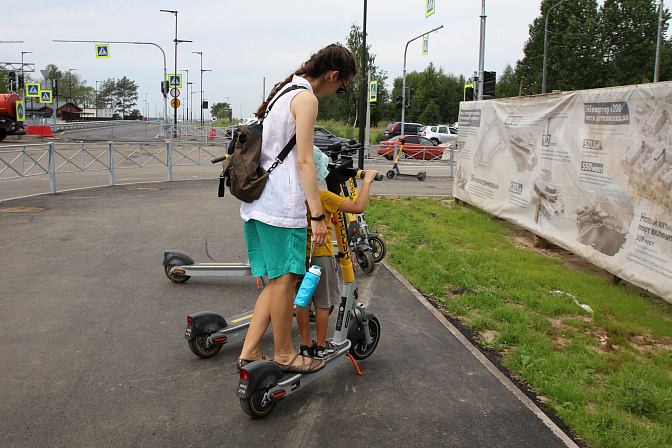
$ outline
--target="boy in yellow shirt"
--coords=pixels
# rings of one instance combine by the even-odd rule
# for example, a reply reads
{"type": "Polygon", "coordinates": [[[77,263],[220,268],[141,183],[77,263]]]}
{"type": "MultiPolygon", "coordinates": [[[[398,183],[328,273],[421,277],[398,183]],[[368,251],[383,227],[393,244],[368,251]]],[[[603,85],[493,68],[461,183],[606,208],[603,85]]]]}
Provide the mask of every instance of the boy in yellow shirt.
{"type": "MultiPolygon", "coordinates": [[[[333,354],[335,350],[332,344],[326,341],[327,332],[329,323],[329,310],[332,305],[337,306],[340,301],[340,261],[335,257],[333,243],[314,247],[310,264],[320,266],[322,271],[320,280],[311,300],[315,307],[316,341],[312,340],[309,319],[310,303],[306,308],[296,306],[296,318],[302,341],[300,349],[300,355],[308,357],[323,358],[333,354]]],[[[336,215],[339,211],[356,214],[363,212],[368,201],[370,186],[378,172],[374,170],[367,169],[357,199],[352,201],[328,191],[319,191],[325,222],[329,235],[333,234],[331,215],[336,215]]],[[[327,155],[314,154],[319,181],[324,180],[328,160],[327,155]]],[[[306,264],[309,262],[311,247],[310,208],[307,212],[308,226],[306,264]]]]}

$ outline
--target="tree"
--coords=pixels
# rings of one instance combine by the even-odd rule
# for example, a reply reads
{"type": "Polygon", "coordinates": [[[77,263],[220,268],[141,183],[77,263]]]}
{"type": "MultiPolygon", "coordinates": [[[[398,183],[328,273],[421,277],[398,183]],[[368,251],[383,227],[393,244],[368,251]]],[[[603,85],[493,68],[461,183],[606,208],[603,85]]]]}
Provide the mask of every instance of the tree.
{"type": "MultiPolygon", "coordinates": [[[[367,83],[367,73],[362,74],[360,65],[362,52],[363,34],[359,26],[352,24],[345,46],[353,53],[358,69],[358,73],[354,80],[346,88],[346,93],[338,95],[331,95],[320,98],[320,105],[318,113],[318,120],[339,120],[357,127],[358,121],[357,117],[359,98],[359,87],[362,82],[367,83]]],[[[385,83],[387,79],[387,72],[381,72],[375,64],[376,55],[371,52],[371,47],[367,44],[367,68],[372,72],[371,80],[378,82],[377,92],[378,104],[383,104],[389,99],[385,87],[385,83]]],[[[371,110],[371,122],[375,124],[382,118],[382,107],[375,106],[371,110]]]]}
{"type": "Polygon", "coordinates": [[[213,105],[210,112],[212,116],[218,119],[231,118],[231,109],[230,105],[226,102],[220,102],[213,105]]]}
{"type": "MultiPolygon", "coordinates": [[[[651,82],[653,78],[658,20],[657,0],[606,0],[600,8],[595,0],[570,0],[558,5],[558,0],[543,0],[540,9],[542,14],[530,26],[530,36],[524,47],[524,58],[517,62],[513,79],[523,79],[523,94],[541,94],[545,21],[548,14],[546,90],[571,90],[595,88],[651,82]]],[[[662,47],[660,80],[672,80],[672,42],[664,38],[662,47]]],[[[667,30],[670,15],[668,9],[664,13],[664,30],[667,30]]]]}
{"type": "MultiPolygon", "coordinates": [[[[659,16],[657,2],[652,0],[606,0],[600,11],[601,27],[601,39],[604,45],[604,58],[608,67],[608,74],[607,85],[621,85],[651,82],[653,78],[659,16]]],[[[671,67],[661,63],[660,81],[672,79],[671,67]]],[[[669,41],[665,41],[663,47],[665,57],[669,58],[672,47],[669,41]]],[[[664,13],[664,22],[663,35],[667,30],[670,17],[668,9],[664,13]]]]}
{"type": "Polygon", "coordinates": [[[138,96],[138,87],[136,83],[125,76],[117,81],[116,80],[115,89],[115,95],[117,100],[116,105],[117,109],[121,114],[125,118],[127,111],[137,104],[138,96]]]}

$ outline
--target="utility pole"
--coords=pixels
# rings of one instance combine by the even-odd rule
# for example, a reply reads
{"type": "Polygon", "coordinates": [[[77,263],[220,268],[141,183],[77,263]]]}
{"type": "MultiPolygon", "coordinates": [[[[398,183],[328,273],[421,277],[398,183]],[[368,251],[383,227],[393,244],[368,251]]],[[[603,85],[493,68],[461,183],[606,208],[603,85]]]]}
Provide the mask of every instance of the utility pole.
{"type": "MultiPolygon", "coordinates": [[[[367,94],[368,85],[364,82],[366,78],[367,68],[366,26],[367,20],[367,0],[364,0],[363,20],[362,37],[362,46],[361,69],[361,82],[359,88],[359,141],[360,143],[364,142],[365,136],[365,105],[367,94]]],[[[359,152],[358,163],[359,168],[363,170],[364,164],[364,151],[369,149],[362,147],[359,152]]]]}
{"type": "MultiPolygon", "coordinates": [[[[193,42],[186,40],[178,40],[178,11],[174,10],[160,10],[161,12],[165,12],[174,14],[175,18],[175,37],[174,41],[175,45],[174,60],[174,76],[177,76],[177,66],[178,48],[178,44],[184,42],[193,42]]],[[[177,107],[174,107],[174,119],[173,138],[177,138],[177,107]]],[[[177,101],[177,89],[175,88],[173,96],[173,102],[176,103],[177,101]]],[[[168,87],[170,88],[170,84],[168,87]]]]}
{"type": "Polygon", "coordinates": [[[663,17],[663,0],[660,0],[659,5],[659,17],[658,26],[657,43],[655,61],[654,77],[653,81],[658,83],[659,79],[659,71],[661,51],[662,39],[663,17]]]}
{"type": "Polygon", "coordinates": [[[483,99],[484,73],[484,63],[485,41],[485,27],[486,23],[485,6],[485,0],[482,0],[482,5],[480,25],[480,35],[479,58],[478,88],[478,99],[481,100],[483,99]]]}

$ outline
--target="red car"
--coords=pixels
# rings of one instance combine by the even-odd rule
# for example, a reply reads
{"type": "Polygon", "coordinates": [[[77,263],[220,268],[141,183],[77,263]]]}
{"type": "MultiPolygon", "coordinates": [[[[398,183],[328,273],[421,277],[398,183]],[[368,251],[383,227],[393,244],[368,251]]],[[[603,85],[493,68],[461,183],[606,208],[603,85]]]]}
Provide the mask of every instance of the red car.
{"type": "Polygon", "coordinates": [[[384,155],[386,159],[393,160],[395,146],[401,147],[400,139],[404,139],[403,151],[405,152],[399,158],[410,158],[424,160],[440,160],[443,154],[445,147],[440,147],[436,145],[429,139],[416,135],[406,135],[402,136],[396,136],[389,140],[381,142],[377,151],[379,155],[384,155]]]}

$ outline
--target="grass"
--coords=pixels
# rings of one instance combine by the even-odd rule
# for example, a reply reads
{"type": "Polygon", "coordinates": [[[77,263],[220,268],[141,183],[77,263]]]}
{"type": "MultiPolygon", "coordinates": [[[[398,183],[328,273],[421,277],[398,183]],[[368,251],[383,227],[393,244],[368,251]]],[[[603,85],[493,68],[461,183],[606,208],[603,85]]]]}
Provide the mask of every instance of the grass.
{"type": "Polygon", "coordinates": [[[579,437],[593,447],[632,448],[672,446],[672,306],[634,287],[613,284],[596,270],[569,266],[554,250],[535,251],[518,238],[512,225],[467,205],[458,205],[450,198],[372,198],[367,208],[367,218],[373,229],[383,235],[388,247],[387,260],[420,291],[438,304],[444,311],[480,333],[481,343],[502,353],[504,365],[541,397],[545,405],[565,421],[579,437]],[[593,315],[577,305],[575,299],[581,304],[588,304],[594,311],[593,315]]]}

